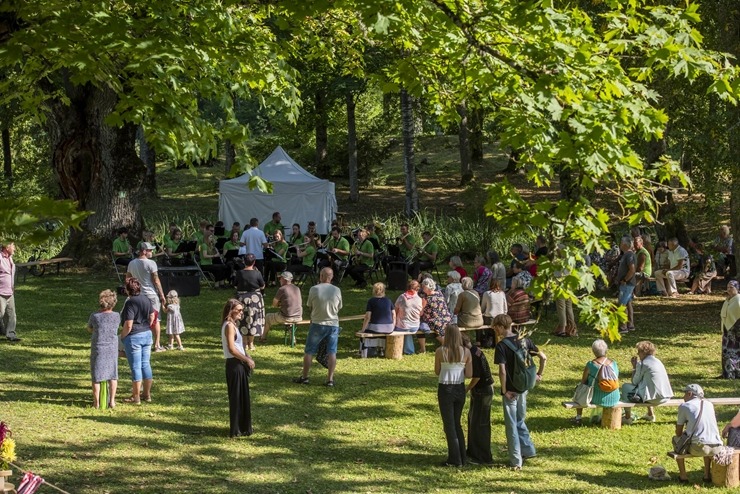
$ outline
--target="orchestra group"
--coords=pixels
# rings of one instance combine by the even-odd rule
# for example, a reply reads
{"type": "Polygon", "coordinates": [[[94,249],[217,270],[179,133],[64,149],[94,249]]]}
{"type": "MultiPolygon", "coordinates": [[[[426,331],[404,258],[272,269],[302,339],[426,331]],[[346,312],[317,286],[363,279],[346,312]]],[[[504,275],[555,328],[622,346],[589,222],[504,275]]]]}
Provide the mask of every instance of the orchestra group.
{"type": "MultiPolygon", "coordinates": [[[[250,253],[256,258],[255,268],[263,274],[267,286],[276,286],[280,273],[287,270],[300,277],[317,272],[324,267],[331,267],[334,273],[333,283],[339,284],[346,275],[354,281],[354,287],[363,288],[367,286],[366,273],[373,268],[387,271],[398,267],[415,279],[420,272],[435,266],[439,250],[432,234],[425,230],[420,239],[410,233],[408,224],[401,224],[400,235],[386,245],[381,230],[371,223],[363,227],[351,229],[333,221],[328,235],[319,235],[314,221],[309,221],[304,233],[300,224],[293,223],[287,235],[280,212],[274,212],[271,219],[261,229],[259,219],[252,217],[244,227],[238,222],[234,222],[229,231],[221,220],[213,224],[205,220],[200,222],[198,230],[186,239],[182,230],[173,222],[159,243],[151,230],[143,230],[141,241],[153,244],[156,248],[152,258],[163,266],[183,266],[197,263],[203,272],[210,273],[217,288],[230,288],[234,286],[235,272],[243,268],[243,258],[250,253]]],[[[128,238],[128,229],[120,228],[113,242],[112,255],[116,264],[125,265],[135,257],[136,252],[128,238]]]]}

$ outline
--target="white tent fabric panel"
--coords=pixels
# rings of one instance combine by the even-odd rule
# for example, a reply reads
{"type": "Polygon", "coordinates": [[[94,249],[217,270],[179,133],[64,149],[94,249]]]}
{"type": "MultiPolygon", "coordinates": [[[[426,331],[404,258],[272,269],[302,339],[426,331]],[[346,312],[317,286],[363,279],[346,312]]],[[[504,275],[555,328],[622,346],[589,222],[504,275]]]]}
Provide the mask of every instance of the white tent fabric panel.
{"type": "Polygon", "coordinates": [[[315,221],[318,233],[327,234],[337,209],[334,183],[317,178],[298,165],[279,145],[269,157],[262,162],[252,173],[272,183],[273,194],[265,194],[257,190],[249,190],[248,183],[251,175],[247,174],[228,180],[220,180],[219,219],[223,221],[228,229],[233,222],[237,221],[244,225],[253,217],[259,218],[261,226],[270,220],[273,212],[278,211],[282,214],[282,222],[289,230],[292,223],[299,223],[304,232],[308,221],[315,221]]]}

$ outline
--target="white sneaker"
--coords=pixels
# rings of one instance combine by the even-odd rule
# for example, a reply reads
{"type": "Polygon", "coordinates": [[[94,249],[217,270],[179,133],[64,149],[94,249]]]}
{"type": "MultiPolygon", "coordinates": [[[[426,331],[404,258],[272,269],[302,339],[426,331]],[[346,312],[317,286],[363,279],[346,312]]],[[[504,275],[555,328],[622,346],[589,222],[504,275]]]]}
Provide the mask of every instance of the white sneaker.
{"type": "Polygon", "coordinates": [[[179,346],[178,349],[179,351],[183,351],[185,350],[183,346],[179,346]]]}

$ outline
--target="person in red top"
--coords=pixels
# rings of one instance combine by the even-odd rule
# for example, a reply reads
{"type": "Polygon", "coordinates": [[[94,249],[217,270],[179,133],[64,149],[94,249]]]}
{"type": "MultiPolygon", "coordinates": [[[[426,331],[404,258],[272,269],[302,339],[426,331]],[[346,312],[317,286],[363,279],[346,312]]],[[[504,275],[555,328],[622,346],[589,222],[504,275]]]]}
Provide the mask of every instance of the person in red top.
{"type": "Polygon", "coordinates": [[[21,341],[16,334],[16,316],[14,294],[14,284],[16,268],[12,258],[15,251],[15,247],[14,242],[10,241],[2,245],[0,252],[0,318],[5,335],[8,341],[13,342],[21,341]]]}

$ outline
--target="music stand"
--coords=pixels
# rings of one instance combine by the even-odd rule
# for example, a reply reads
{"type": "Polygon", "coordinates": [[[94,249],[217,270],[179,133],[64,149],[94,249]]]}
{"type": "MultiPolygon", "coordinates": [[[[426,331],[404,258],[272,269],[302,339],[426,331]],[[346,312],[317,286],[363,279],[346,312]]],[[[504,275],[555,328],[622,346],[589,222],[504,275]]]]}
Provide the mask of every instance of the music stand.
{"type": "Polygon", "coordinates": [[[215,248],[220,252],[222,251],[225,244],[229,239],[227,238],[218,238],[217,242],[216,240],[215,248]]]}
{"type": "Polygon", "coordinates": [[[394,257],[399,258],[401,257],[400,248],[399,246],[391,244],[387,244],[387,249],[388,255],[394,257]]]}
{"type": "Polygon", "coordinates": [[[225,234],[225,227],[221,226],[218,226],[214,227],[214,234],[218,237],[223,237],[225,234]]]}
{"type": "Polygon", "coordinates": [[[194,252],[197,248],[198,242],[194,240],[190,241],[181,241],[174,253],[174,254],[178,254],[194,252]]]}
{"type": "Polygon", "coordinates": [[[234,258],[238,257],[238,249],[233,249],[231,250],[227,250],[225,254],[224,255],[224,259],[226,263],[230,262],[234,260],[234,258]]]}

